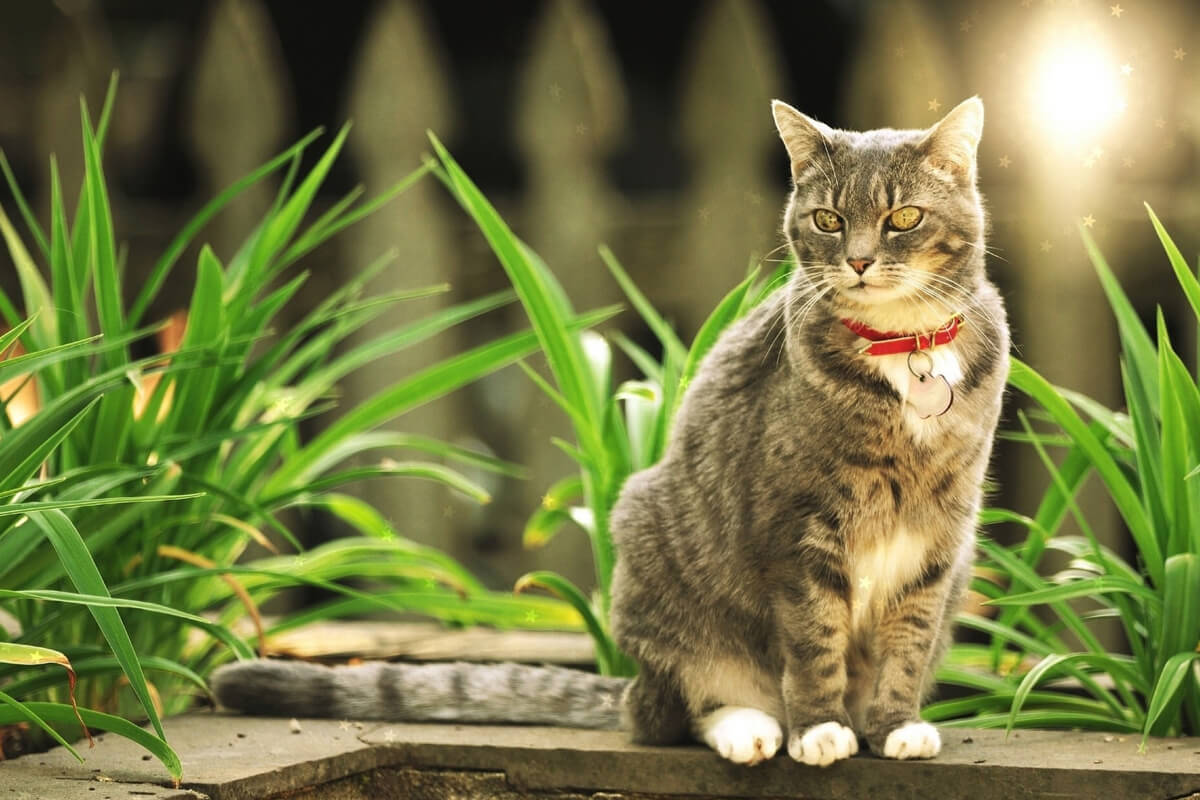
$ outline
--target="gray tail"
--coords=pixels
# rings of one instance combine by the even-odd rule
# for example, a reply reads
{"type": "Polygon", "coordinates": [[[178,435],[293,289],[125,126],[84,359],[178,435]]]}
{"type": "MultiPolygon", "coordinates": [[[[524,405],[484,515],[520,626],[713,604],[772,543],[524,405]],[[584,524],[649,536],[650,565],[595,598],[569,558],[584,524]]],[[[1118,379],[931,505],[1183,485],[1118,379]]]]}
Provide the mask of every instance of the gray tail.
{"type": "Polygon", "coordinates": [[[330,667],[294,661],[254,660],[219,667],[211,677],[211,686],[221,705],[253,715],[417,722],[427,721],[452,722],[537,724],[599,729],[619,729],[622,694],[629,680],[556,667],[536,667],[510,663],[486,665],[460,662],[419,665],[374,662],[357,666],[330,667]]]}

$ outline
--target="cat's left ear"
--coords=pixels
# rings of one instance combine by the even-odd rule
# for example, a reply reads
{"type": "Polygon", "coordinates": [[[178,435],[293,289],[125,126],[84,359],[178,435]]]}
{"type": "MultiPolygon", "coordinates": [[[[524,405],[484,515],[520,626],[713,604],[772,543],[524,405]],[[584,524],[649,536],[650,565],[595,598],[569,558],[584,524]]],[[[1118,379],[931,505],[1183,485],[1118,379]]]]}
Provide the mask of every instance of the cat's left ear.
{"type": "Polygon", "coordinates": [[[965,100],[953,109],[931,129],[921,144],[929,164],[935,169],[950,173],[959,183],[973,183],[975,175],[976,153],[982,134],[984,118],[984,105],[977,96],[965,100]]]}

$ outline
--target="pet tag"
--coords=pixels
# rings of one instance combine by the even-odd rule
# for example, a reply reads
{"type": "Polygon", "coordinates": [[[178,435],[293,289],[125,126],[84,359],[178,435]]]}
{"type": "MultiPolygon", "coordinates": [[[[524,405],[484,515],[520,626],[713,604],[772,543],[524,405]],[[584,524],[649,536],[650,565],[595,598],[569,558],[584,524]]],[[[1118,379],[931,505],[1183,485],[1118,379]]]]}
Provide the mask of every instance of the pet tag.
{"type": "Polygon", "coordinates": [[[907,362],[911,376],[909,383],[907,401],[915,410],[920,418],[924,419],[945,414],[952,405],[954,397],[953,390],[944,376],[932,374],[933,361],[929,354],[922,351],[914,351],[909,354],[907,362]]]}

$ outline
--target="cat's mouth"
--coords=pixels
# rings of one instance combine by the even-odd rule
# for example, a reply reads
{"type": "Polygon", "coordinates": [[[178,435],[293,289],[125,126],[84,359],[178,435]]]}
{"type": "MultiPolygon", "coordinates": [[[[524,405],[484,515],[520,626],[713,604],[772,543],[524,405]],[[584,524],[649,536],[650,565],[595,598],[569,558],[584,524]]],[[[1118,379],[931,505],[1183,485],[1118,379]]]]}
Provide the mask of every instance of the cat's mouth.
{"type": "Polygon", "coordinates": [[[872,281],[860,278],[855,282],[844,285],[839,292],[848,300],[855,303],[865,305],[875,305],[889,302],[898,298],[904,293],[902,287],[893,281],[872,281]]]}

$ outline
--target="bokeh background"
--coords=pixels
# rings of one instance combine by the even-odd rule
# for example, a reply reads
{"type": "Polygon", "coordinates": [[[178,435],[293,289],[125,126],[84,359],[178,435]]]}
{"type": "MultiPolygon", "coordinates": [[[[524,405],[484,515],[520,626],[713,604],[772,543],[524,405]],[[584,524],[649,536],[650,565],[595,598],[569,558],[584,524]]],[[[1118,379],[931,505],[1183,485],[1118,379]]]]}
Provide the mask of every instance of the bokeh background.
{"type": "MultiPolygon", "coordinates": [[[[1009,302],[1017,353],[1054,381],[1115,406],[1121,388],[1114,324],[1079,240],[1079,226],[1090,229],[1148,321],[1161,305],[1175,341],[1194,360],[1196,335],[1141,203],[1151,203],[1190,259],[1200,250],[1200,6],[1188,0],[1113,3],[1109,0],[737,0],[626,2],[591,0],[343,0],[337,3],[284,0],[5,0],[0,38],[0,145],[40,215],[48,206],[48,156],[54,152],[68,187],[82,175],[78,118],[81,93],[96,111],[112,70],[120,70],[120,92],[106,156],[118,236],[126,245],[127,287],[135,287],[176,230],[214,193],[318,125],[333,130],[354,119],[347,151],[316,204],[327,207],[358,183],[378,192],[418,166],[432,128],[516,229],[550,263],[579,309],[622,299],[595,251],[607,242],[656,305],[689,338],[718,299],[754,264],[779,257],[778,220],[787,189],[788,163],[773,129],[767,101],[777,96],[835,127],[924,127],[972,93],[984,98],[988,118],[980,155],[980,178],[992,215],[990,271],[1009,302]]],[[[496,588],[530,569],[551,567],[588,586],[591,558],[582,536],[560,536],[539,552],[521,550],[521,528],[547,485],[571,469],[549,438],[568,434],[558,410],[512,368],[396,425],[488,450],[530,467],[529,481],[488,478],[496,500],[484,509],[456,499],[440,487],[376,482],[359,488],[407,536],[444,547],[496,588]]],[[[378,325],[396,325],[441,305],[504,287],[506,279],[481,238],[435,181],[427,179],[365,223],[307,258],[312,301],[392,246],[400,250],[399,265],[376,284],[380,291],[449,281],[450,295],[401,307],[378,325]]],[[[343,388],[351,398],[475,342],[524,325],[515,307],[363,372],[343,388]]],[[[1048,479],[1024,445],[1003,442],[996,458],[993,501],[1029,513],[1048,479]]],[[[238,201],[204,236],[226,258],[273,195],[270,184],[238,201]]],[[[1100,492],[1083,497],[1098,530],[1118,544],[1122,533],[1100,492]]],[[[185,305],[192,289],[185,268],[154,310],[162,317],[185,305]]],[[[614,324],[647,347],[654,341],[631,310],[614,324]]],[[[312,543],[338,533],[316,517],[304,527],[312,543]]],[[[13,266],[0,254],[0,285],[15,290],[13,266]]],[[[10,194],[2,188],[0,201],[15,219],[10,194]]]]}

